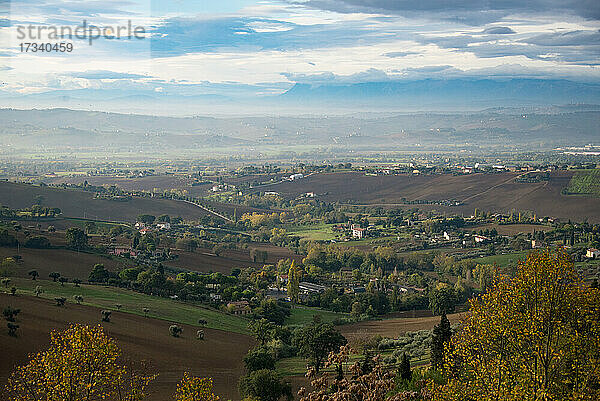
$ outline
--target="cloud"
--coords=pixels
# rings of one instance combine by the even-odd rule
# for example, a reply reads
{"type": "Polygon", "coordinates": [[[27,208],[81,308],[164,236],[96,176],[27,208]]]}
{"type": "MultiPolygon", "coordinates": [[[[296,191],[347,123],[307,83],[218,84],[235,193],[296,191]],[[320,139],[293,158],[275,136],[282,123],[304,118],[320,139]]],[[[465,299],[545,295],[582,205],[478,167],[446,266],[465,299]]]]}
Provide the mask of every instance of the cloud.
{"type": "Polygon", "coordinates": [[[410,51],[401,51],[397,52],[390,52],[383,54],[385,57],[394,58],[398,58],[405,57],[411,55],[415,55],[419,54],[418,52],[410,51]]]}
{"type": "Polygon", "coordinates": [[[577,30],[575,31],[563,31],[540,34],[524,40],[525,44],[526,43],[542,46],[547,46],[551,47],[556,46],[577,46],[579,47],[589,45],[598,47],[600,44],[600,31],[589,31],[577,30]]]}
{"type": "Polygon", "coordinates": [[[343,13],[366,12],[372,12],[408,15],[425,15],[431,18],[461,21],[468,23],[475,23],[483,21],[496,21],[507,15],[516,14],[559,12],[580,16],[589,19],[600,19],[600,3],[596,0],[512,0],[492,1],[470,0],[449,0],[445,1],[433,0],[317,0],[298,1],[289,0],[290,3],[296,4],[343,13]]]}
{"type": "Polygon", "coordinates": [[[454,69],[452,66],[448,65],[438,65],[436,66],[432,66],[414,67],[410,67],[403,70],[405,72],[415,72],[428,73],[445,71],[449,70],[454,69]]]}
{"type": "Polygon", "coordinates": [[[485,34],[502,35],[511,34],[515,34],[516,32],[509,27],[501,26],[493,26],[495,27],[490,27],[483,30],[482,33],[485,34]]]}
{"type": "Polygon", "coordinates": [[[530,31],[523,34],[509,34],[510,39],[505,39],[503,34],[499,39],[497,34],[490,34],[491,29],[486,29],[482,32],[470,33],[459,32],[442,34],[416,34],[413,39],[424,44],[433,44],[441,48],[448,49],[459,52],[469,52],[482,59],[499,58],[519,56],[534,60],[556,61],[557,62],[592,66],[600,64],[600,32],[596,30],[558,30],[548,31],[543,27],[536,27],[536,25],[531,25],[526,28],[530,31]]]}
{"type": "Polygon", "coordinates": [[[373,68],[371,68],[363,72],[347,75],[338,75],[331,72],[327,72],[318,74],[288,73],[282,73],[282,75],[292,82],[309,84],[313,85],[326,84],[350,84],[370,82],[383,82],[388,81],[392,78],[388,74],[383,71],[373,68]]]}
{"type": "Polygon", "coordinates": [[[89,71],[71,73],[70,76],[74,78],[80,78],[92,80],[107,79],[113,80],[128,79],[134,79],[149,78],[148,76],[139,74],[127,73],[123,73],[105,70],[87,70],[89,71]]]}
{"type": "Polygon", "coordinates": [[[125,0],[79,0],[75,1],[55,0],[21,0],[12,2],[12,13],[29,12],[34,11],[35,14],[43,14],[57,16],[69,15],[89,18],[103,14],[117,14],[122,16],[134,14],[129,9],[135,7],[137,3],[125,0]]]}
{"type": "Polygon", "coordinates": [[[599,23],[592,20],[598,1],[589,1],[584,11],[583,1],[533,0],[466,1],[348,0],[266,0],[262,1],[236,0],[222,6],[213,1],[204,11],[201,2],[152,0],[162,6],[152,8],[153,15],[148,18],[134,1],[19,0],[14,2],[18,13],[11,15],[14,21],[37,24],[80,24],[84,16],[95,25],[138,17],[151,35],[150,40],[134,41],[99,40],[92,46],[76,43],[77,51],[65,56],[39,58],[21,54],[13,48],[0,48],[0,52],[11,53],[12,79],[7,81],[20,90],[42,90],[46,87],[88,87],[135,93],[150,93],[156,96],[189,96],[213,94],[235,97],[281,92],[298,82],[312,84],[342,84],[417,79],[438,79],[471,77],[502,78],[512,76],[600,80],[600,41],[599,23]],[[53,74],[61,78],[46,79],[45,75],[53,74]]]}
{"type": "Polygon", "coordinates": [[[355,45],[359,36],[361,43],[377,43],[383,40],[390,40],[390,35],[404,29],[390,28],[383,24],[369,19],[365,20],[334,22],[327,24],[301,25],[275,19],[237,16],[208,18],[196,17],[178,17],[166,19],[151,28],[152,35],[152,49],[154,57],[166,57],[192,53],[215,52],[229,51],[233,49],[244,50],[250,52],[268,50],[294,50],[324,48],[355,45]]]}

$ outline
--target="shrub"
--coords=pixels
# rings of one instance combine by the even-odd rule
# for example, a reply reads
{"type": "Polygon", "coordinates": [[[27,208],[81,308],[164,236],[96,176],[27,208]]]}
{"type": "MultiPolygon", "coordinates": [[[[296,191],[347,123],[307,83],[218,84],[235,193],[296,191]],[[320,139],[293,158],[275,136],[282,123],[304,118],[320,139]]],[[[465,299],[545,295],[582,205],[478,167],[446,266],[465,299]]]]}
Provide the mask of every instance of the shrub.
{"type": "Polygon", "coordinates": [[[110,319],[112,312],[108,310],[102,310],[101,313],[102,317],[102,321],[105,322],[110,322],[110,319]]]}
{"type": "Polygon", "coordinates": [[[16,331],[19,327],[19,325],[12,323],[8,322],[10,323],[7,323],[8,333],[11,336],[16,337],[16,331]]]}
{"type": "Polygon", "coordinates": [[[105,268],[103,264],[96,264],[93,268],[89,275],[88,281],[91,283],[107,283],[110,277],[110,272],[105,268]]]}
{"type": "Polygon", "coordinates": [[[175,337],[179,337],[183,330],[182,328],[176,325],[171,325],[169,328],[169,332],[171,336],[175,337]]]}
{"type": "Polygon", "coordinates": [[[14,322],[16,317],[20,312],[20,309],[16,309],[11,307],[12,306],[9,306],[3,309],[3,315],[7,321],[12,322],[14,322]]]}
{"type": "Polygon", "coordinates": [[[219,397],[213,393],[213,383],[212,378],[189,377],[188,373],[184,373],[184,377],[178,385],[174,397],[175,401],[219,401],[219,397]]]}
{"type": "Polygon", "coordinates": [[[66,298],[64,297],[58,297],[53,299],[56,301],[56,306],[60,306],[60,307],[64,306],[66,302],[66,298]]]}
{"type": "Polygon", "coordinates": [[[273,370],[275,367],[275,360],[270,349],[264,346],[260,346],[249,351],[243,360],[247,371],[251,372],[264,369],[268,369],[273,370]]]}
{"type": "Polygon", "coordinates": [[[77,304],[81,304],[83,301],[84,300],[82,295],[74,295],[73,297],[77,304]]]}
{"type": "Polygon", "coordinates": [[[275,371],[266,369],[255,371],[241,378],[239,385],[240,394],[244,397],[249,397],[263,401],[278,401],[283,395],[289,400],[293,399],[290,383],[282,382],[281,380],[275,371]]]}
{"type": "Polygon", "coordinates": [[[43,249],[47,249],[51,247],[51,244],[47,237],[40,236],[36,236],[28,238],[24,245],[24,246],[28,248],[43,249]]]}
{"type": "Polygon", "coordinates": [[[11,247],[16,247],[18,243],[17,239],[13,235],[9,234],[7,230],[1,230],[0,233],[0,246],[11,247]]]}

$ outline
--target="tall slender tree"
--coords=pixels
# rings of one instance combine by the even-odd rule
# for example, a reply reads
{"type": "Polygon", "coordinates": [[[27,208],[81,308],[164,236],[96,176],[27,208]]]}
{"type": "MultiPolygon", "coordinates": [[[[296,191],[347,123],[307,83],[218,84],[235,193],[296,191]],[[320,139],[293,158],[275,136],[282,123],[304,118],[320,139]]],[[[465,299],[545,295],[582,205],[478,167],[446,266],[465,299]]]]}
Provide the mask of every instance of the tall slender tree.
{"type": "Polygon", "coordinates": [[[440,319],[440,323],[434,327],[431,345],[431,363],[434,368],[438,369],[442,367],[444,356],[444,350],[445,344],[449,342],[451,338],[452,334],[451,326],[446,314],[442,314],[440,319]]]}

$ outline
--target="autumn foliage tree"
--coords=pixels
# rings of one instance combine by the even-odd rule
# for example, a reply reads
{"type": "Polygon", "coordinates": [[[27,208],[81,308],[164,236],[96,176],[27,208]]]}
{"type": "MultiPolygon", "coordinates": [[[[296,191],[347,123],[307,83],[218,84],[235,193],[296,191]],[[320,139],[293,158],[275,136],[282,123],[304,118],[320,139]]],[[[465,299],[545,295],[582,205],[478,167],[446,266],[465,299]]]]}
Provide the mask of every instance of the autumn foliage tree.
{"type": "Polygon", "coordinates": [[[519,400],[600,400],[600,291],[584,284],[577,276],[567,253],[561,250],[531,253],[525,262],[520,263],[514,278],[497,275],[485,295],[472,301],[470,310],[447,348],[444,364],[448,379],[446,384],[433,388],[435,400],[519,400]]]}
{"type": "Polygon", "coordinates": [[[177,401],[219,401],[219,397],[213,393],[213,382],[212,378],[208,378],[192,377],[186,372],[178,385],[174,398],[177,401]]]}
{"type": "Polygon", "coordinates": [[[155,376],[145,376],[134,373],[132,369],[120,363],[121,353],[114,340],[107,336],[100,326],[94,327],[75,324],[63,332],[52,331],[49,349],[33,355],[27,364],[16,368],[9,379],[5,393],[10,401],[37,401],[41,400],[56,401],[87,401],[98,400],[135,401],[144,399],[147,386],[155,376]]]}

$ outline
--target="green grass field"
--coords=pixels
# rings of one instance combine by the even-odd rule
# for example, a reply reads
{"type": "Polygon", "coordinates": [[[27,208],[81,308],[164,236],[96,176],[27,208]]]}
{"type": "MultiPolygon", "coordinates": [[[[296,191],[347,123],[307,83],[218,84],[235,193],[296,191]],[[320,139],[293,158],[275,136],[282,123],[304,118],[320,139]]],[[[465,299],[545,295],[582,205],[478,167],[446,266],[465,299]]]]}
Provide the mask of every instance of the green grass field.
{"type": "Polygon", "coordinates": [[[326,241],[328,240],[335,239],[335,235],[330,228],[334,225],[332,224],[326,224],[322,223],[322,224],[306,226],[295,226],[285,227],[289,235],[298,236],[304,239],[319,241],[320,240],[326,241]]]}
{"type": "Polygon", "coordinates": [[[481,264],[489,264],[496,265],[500,267],[504,267],[512,265],[516,265],[519,260],[524,260],[527,256],[530,251],[520,251],[515,253],[500,255],[496,255],[480,258],[473,259],[476,263],[481,264]]]}
{"type": "Polygon", "coordinates": [[[81,304],[113,310],[117,310],[116,304],[123,305],[119,311],[144,316],[143,307],[150,310],[147,316],[167,321],[198,326],[198,319],[205,319],[208,323],[206,327],[232,332],[247,334],[247,326],[248,320],[241,317],[226,314],[216,310],[193,305],[164,298],[156,297],[124,289],[97,285],[82,285],[78,287],[71,283],[67,283],[63,286],[59,283],[46,280],[34,280],[22,279],[13,277],[9,286],[15,286],[20,294],[34,295],[35,286],[40,286],[44,291],[41,297],[52,299],[56,297],[67,297],[67,303],[74,303],[73,295],[82,295],[84,300],[81,304]]]}
{"type": "Polygon", "coordinates": [[[85,223],[91,221],[99,228],[105,228],[110,229],[116,226],[131,227],[125,223],[111,222],[105,222],[93,220],[75,218],[71,218],[65,217],[63,219],[68,221],[72,226],[76,226],[82,229],[86,228],[85,227],[85,223]]]}
{"type": "Polygon", "coordinates": [[[565,191],[567,194],[580,195],[589,195],[599,197],[600,195],[600,169],[595,169],[593,170],[586,170],[578,172],[572,177],[565,191]]]}
{"type": "Polygon", "coordinates": [[[301,306],[294,306],[291,311],[290,317],[284,322],[289,325],[304,325],[310,323],[313,319],[313,315],[320,315],[322,322],[331,322],[338,318],[349,316],[343,313],[339,313],[318,308],[301,306]]]}

